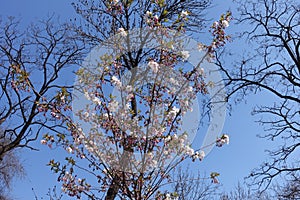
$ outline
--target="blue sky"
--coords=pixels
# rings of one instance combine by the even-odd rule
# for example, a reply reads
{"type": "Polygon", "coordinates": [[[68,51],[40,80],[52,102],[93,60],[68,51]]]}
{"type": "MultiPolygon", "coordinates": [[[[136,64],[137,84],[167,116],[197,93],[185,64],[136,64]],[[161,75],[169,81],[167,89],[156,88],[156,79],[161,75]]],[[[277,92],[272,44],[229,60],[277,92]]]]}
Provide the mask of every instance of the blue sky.
{"type": "MultiPolygon", "coordinates": [[[[272,102],[274,99],[269,95],[264,93],[257,95],[251,95],[247,97],[247,103],[241,103],[233,107],[233,111],[231,112],[231,116],[227,116],[223,132],[230,135],[230,145],[219,148],[215,148],[201,163],[197,162],[190,165],[190,169],[195,171],[198,169],[208,174],[213,171],[219,172],[221,175],[219,179],[224,186],[224,190],[228,190],[234,187],[238,181],[243,181],[243,177],[247,176],[253,168],[257,167],[266,158],[264,150],[271,146],[269,143],[256,137],[257,134],[263,133],[263,128],[254,122],[257,117],[251,116],[251,109],[257,104],[272,102]]],[[[56,182],[56,177],[46,165],[50,159],[60,154],[60,150],[55,150],[51,151],[37,141],[36,145],[42,149],[38,152],[34,152],[25,150],[21,155],[27,174],[22,180],[18,180],[15,184],[12,192],[16,200],[24,200],[33,199],[33,195],[32,188],[33,188],[38,197],[45,197],[49,187],[52,187],[56,182]]],[[[0,12],[3,20],[5,16],[16,16],[22,19],[22,24],[24,27],[30,23],[44,18],[53,13],[60,16],[62,20],[68,19],[75,16],[75,12],[70,4],[73,1],[67,0],[11,0],[9,1],[1,0],[0,12]]],[[[219,2],[216,0],[214,2],[216,6],[209,11],[208,15],[212,18],[218,19],[218,17],[232,6],[230,0],[219,2]]],[[[232,33],[239,29],[238,25],[232,25],[230,29],[232,33]]],[[[238,44],[234,43],[229,44],[233,46],[238,44]]]]}

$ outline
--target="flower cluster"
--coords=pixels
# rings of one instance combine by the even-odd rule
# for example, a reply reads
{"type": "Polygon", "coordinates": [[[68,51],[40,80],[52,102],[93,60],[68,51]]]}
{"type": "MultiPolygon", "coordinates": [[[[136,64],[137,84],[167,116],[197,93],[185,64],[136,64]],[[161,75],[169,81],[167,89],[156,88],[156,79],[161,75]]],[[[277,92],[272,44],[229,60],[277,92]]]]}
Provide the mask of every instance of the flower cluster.
{"type": "Polygon", "coordinates": [[[126,37],[128,34],[125,30],[124,28],[120,28],[119,27],[118,32],[122,37],[126,37]]]}
{"type": "Polygon", "coordinates": [[[11,84],[12,88],[18,91],[19,89],[28,91],[29,93],[31,86],[29,79],[30,73],[23,69],[21,69],[20,65],[12,65],[11,68],[11,70],[9,74],[11,75],[12,81],[11,79],[11,84]]]}
{"type": "Polygon", "coordinates": [[[210,175],[211,180],[212,178],[212,183],[218,184],[219,182],[217,178],[220,174],[216,172],[212,172],[210,175]]]}
{"type": "Polygon", "coordinates": [[[90,185],[85,182],[85,179],[76,178],[76,176],[74,176],[70,173],[69,172],[65,172],[65,174],[63,177],[59,178],[59,181],[62,181],[62,191],[70,196],[75,196],[78,198],[80,198],[82,192],[85,191],[89,191],[90,187],[90,185]]]}
{"type": "Polygon", "coordinates": [[[185,18],[186,20],[188,15],[189,15],[188,11],[182,11],[181,13],[181,17],[185,18]]]}
{"type": "Polygon", "coordinates": [[[221,147],[225,144],[229,144],[229,136],[225,134],[224,134],[219,138],[217,138],[216,142],[216,146],[219,147],[221,147]]]}
{"type": "Polygon", "coordinates": [[[230,36],[226,35],[224,29],[228,27],[231,20],[231,12],[227,12],[224,16],[224,14],[220,17],[219,21],[214,22],[212,26],[211,25],[212,31],[212,33],[214,37],[213,41],[211,45],[211,50],[213,50],[220,47],[225,45],[226,41],[230,39],[230,36]]]}
{"type": "Polygon", "coordinates": [[[153,15],[153,13],[149,11],[147,11],[145,15],[145,20],[148,26],[153,27],[161,26],[160,25],[159,19],[158,15],[153,15]]]}
{"type": "Polygon", "coordinates": [[[185,61],[190,57],[189,51],[181,51],[181,55],[184,62],[185,61]]]}
{"type": "Polygon", "coordinates": [[[192,157],[192,161],[194,161],[198,159],[201,161],[203,160],[205,156],[205,152],[203,151],[197,151],[190,157],[192,157]]]}
{"type": "Polygon", "coordinates": [[[109,0],[107,6],[106,4],[107,8],[107,11],[115,14],[121,14],[123,12],[123,8],[122,3],[118,0],[109,0]]]}
{"type": "Polygon", "coordinates": [[[156,73],[158,72],[159,68],[159,64],[156,62],[152,60],[148,63],[148,67],[150,67],[153,72],[156,73]]]}

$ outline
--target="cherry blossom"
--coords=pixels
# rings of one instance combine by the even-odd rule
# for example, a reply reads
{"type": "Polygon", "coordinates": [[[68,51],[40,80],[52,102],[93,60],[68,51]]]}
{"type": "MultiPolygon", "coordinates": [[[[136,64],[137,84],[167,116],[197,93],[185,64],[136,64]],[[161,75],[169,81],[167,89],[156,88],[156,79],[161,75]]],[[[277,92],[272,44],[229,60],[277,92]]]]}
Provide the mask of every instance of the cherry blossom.
{"type": "Polygon", "coordinates": [[[181,51],[181,55],[184,61],[186,61],[190,56],[190,55],[189,51],[181,51]]]}
{"type": "Polygon", "coordinates": [[[225,134],[224,134],[219,138],[218,138],[216,142],[216,146],[221,147],[225,144],[229,144],[229,136],[225,134]]]}
{"type": "Polygon", "coordinates": [[[122,37],[126,37],[127,35],[127,33],[124,28],[119,28],[118,31],[120,33],[122,37]]]}
{"type": "Polygon", "coordinates": [[[43,139],[39,142],[44,145],[47,144],[47,141],[43,139]]]}
{"type": "Polygon", "coordinates": [[[188,11],[182,11],[181,14],[181,16],[185,18],[186,17],[189,15],[188,11]]]}
{"type": "Polygon", "coordinates": [[[119,88],[123,87],[122,86],[122,83],[121,82],[116,76],[112,76],[111,80],[112,78],[112,84],[113,84],[119,88]]]}
{"type": "Polygon", "coordinates": [[[227,28],[229,26],[229,22],[226,20],[222,20],[222,24],[224,28],[227,28]]]}
{"type": "Polygon", "coordinates": [[[154,73],[157,73],[159,69],[159,64],[156,62],[152,60],[150,61],[149,61],[148,65],[154,73]]]}

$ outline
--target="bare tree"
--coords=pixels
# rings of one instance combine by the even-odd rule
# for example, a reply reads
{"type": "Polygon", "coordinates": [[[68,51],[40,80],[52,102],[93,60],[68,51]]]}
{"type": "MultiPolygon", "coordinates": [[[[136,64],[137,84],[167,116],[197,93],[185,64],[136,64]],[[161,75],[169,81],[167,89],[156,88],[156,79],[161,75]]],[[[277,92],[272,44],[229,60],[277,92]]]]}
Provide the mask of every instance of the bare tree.
{"type": "MultiPolygon", "coordinates": [[[[9,200],[12,198],[9,194],[9,192],[12,186],[12,181],[16,178],[22,177],[25,173],[19,157],[18,156],[16,150],[15,150],[7,152],[2,158],[2,160],[0,163],[0,199],[3,200],[9,200]]],[[[4,131],[0,129],[0,136],[2,136],[4,131]]],[[[5,144],[6,141],[2,140],[0,140],[1,144],[5,144]]]]}
{"type": "Polygon", "coordinates": [[[273,199],[269,193],[268,193],[269,191],[263,193],[257,192],[259,191],[254,191],[247,187],[246,185],[244,186],[240,183],[238,183],[237,187],[236,187],[231,191],[227,193],[226,192],[220,195],[220,200],[269,200],[273,199]]]}
{"type": "Polygon", "coordinates": [[[264,200],[274,199],[283,200],[295,200],[300,198],[300,190],[299,177],[296,172],[287,177],[280,177],[278,182],[273,184],[268,188],[265,191],[261,192],[255,189],[250,187],[246,184],[243,185],[240,183],[231,191],[223,193],[220,197],[221,200],[255,200],[259,199],[264,200]]]}
{"type": "MultiPolygon", "coordinates": [[[[35,149],[31,143],[36,140],[41,132],[54,132],[59,133],[59,129],[65,130],[64,121],[55,121],[46,116],[50,115],[52,111],[68,112],[70,99],[69,91],[73,86],[67,83],[65,76],[69,76],[73,66],[80,61],[81,57],[79,44],[75,40],[67,24],[55,25],[54,18],[52,17],[35,25],[28,27],[28,31],[21,31],[18,21],[11,17],[6,20],[1,21],[0,26],[0,104],[0,124],[4,131],[0,136],[0,160],[4,159],[5,154],[16,148],[23,147],[35,149]],[[68,68],[69,74],[67,72],[68,68]]],[[[56,118],[61,118],[57,113],[56,118]]]]}
{"type": "MultiPolygon", "coordinates": [[[[271,160],[261,165],[260,169],[255,170],[250,175],[259,186],[267,187],[275,177],[281,174],[288,174],[300,170],[298,163],[292,166],[290,161],[293,160],[294,153],[298,150],[300,133],[300,61],[300,6],[298,1],[268,0],[259,0],[257,1],[237,1],[240,15],[237,20],[237,25],[248,28],[242,34],[242,40],[247,42],[248,46],[241,58],[231,63],[224,62],[224,57],[218,55],[218,64],[225,75],[226,83],[228,87],[228,97],[232,97],[235,93],[238,100],[253,92],[266,91],[274,96],[277,100],[272,105],[264,106],[257,106],[252,113],[261,115],[259,123],[265,127],[265,134],[260,136],[272,140],[277,140],[282,142],[276,151],[269,151],[271,160]],[[231,69],[224,66],[233,66],[231,69]]],[[[237,50],[241,53],[241,48],[237,50]]]]}
{"type": "Polygon", "coordinates": [[[281,177],[283,178],[281,179],[285,181],[280,181],[280,183],[274,184],[271,189],[275,194],[276,198],[280,200],[295,200],[300,198],[300,187],[299,174],[300,173],[296,172],[286,177],[281,177]]]}
{"type": "Polygon", "coordinates": [[[206,174],[202,174],[198,171],[199,172],[195,175],[189,167],[185,168],[185,172],[180,166],[175,172],[173,177],[174,181],[172,185],[174,189],[174,193],[172,195],[177,197],[178,199],[179,200],[195,200],[193,199],[202,200],[207,200],[212,199],[220,195],[220,185],[218,184],[213,183],[210,178],[207,178],[206,174]]]}

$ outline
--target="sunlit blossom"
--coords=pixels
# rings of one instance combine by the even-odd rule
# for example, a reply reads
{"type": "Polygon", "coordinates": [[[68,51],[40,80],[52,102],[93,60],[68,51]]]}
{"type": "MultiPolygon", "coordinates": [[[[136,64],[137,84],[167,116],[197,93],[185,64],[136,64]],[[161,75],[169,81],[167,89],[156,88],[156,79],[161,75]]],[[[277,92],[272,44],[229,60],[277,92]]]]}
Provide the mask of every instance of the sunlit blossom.
{"type": "Polygon", "coordinates": [[[131,101],[134,96],[133,93],[129,93],[126,98],[126,100],[131,101]]]}

